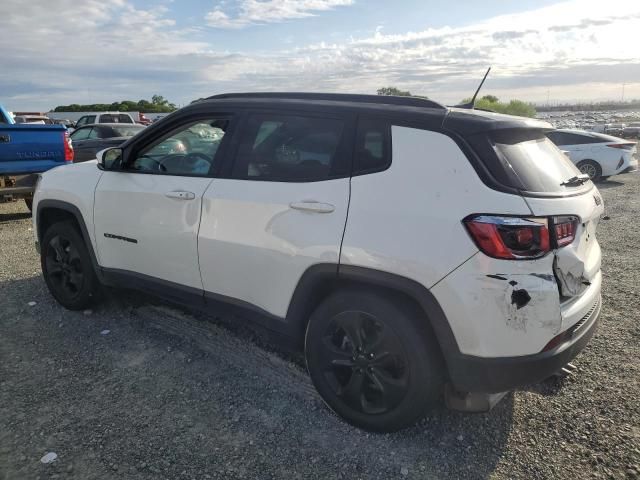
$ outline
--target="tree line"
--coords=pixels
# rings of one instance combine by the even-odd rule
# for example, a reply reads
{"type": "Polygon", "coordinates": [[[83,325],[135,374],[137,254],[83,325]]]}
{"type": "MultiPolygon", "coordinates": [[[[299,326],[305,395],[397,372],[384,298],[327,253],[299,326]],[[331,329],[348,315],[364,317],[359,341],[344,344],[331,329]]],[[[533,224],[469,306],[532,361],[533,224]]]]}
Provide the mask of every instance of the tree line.
{"type": "MultiPolygon", "coordinates": [[[[512,100],[505,102],[500,101],[498,97],[491,95],[487,95],[475,100],[475,108],[485,110],[501,113],[532,118],[536,116],[537,111],[534,105],[520,100],[512,100]]],[[[377,90],[377,95],[413,96],[410,91],[405,91],[391,86],[389,87],[383,87],[377,90]]],[[[463,104],[470,102],[470,97],[459,102],[463,104]]],[[[429,98],[423,96],[422,98],[429,98]]]]}
{"type": "Polygon", "coordinates": [[[61,105],[54,108],[53,112],[76,112],[93,111],[97,112],[106,111],[123,111],[121,112],[131,111],[149,113],[167,113],[175,111],[177,108],[176,104],[170,102],[161,95],[153,95],[150,101],[142,99],[138,101],[125,100],[120,102],[114,102],[110,104],[79,104],[61,105]]]}

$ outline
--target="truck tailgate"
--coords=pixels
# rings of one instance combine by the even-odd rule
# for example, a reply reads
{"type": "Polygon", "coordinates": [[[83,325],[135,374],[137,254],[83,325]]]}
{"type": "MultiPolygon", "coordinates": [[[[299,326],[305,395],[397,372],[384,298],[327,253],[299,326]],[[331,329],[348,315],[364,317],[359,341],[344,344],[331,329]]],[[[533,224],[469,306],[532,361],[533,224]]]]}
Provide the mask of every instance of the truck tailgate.
{"type": "Polygon", "coordinates": [[[66,128],[61,125],[31,125],[27,124],[9,125],[0,125],[0,174],[8,175],[13,174],[22,174],[42,172],[54,167],[65,163],[65,140],[66,128]]]}

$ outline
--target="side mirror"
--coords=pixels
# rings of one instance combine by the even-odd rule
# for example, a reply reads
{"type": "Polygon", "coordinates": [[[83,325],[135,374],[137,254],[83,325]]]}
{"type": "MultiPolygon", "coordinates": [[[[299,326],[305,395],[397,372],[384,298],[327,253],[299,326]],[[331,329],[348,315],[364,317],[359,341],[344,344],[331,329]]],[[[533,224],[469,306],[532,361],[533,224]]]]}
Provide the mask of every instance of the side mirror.
{"type": "Polygon", "coordinates": [[[115,170],[119,169],[121,162],[123,151],[121,148],[108,148],[98,152],[97,154],[98,168],[105,170],[115,170]]]}

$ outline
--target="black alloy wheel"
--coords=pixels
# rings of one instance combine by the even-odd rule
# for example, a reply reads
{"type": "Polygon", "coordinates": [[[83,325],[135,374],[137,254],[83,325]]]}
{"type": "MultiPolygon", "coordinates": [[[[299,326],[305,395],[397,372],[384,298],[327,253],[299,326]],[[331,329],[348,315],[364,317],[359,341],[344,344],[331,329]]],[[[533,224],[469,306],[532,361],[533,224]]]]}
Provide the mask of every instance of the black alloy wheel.
{"type": "Polygon", "coordinates": [[[336,395],[341,398],[349,407],[366,414],[378,414],[390,411],[400,403],[407,393],[409,380],[406,355],[397,336],[371,314],[357,311],[346,311],[335,316],[322,337],[319,362],[324,368],[324,376],[336,395]]]}
{"type": "Polygon", "coordinates": [[[85,282],[85,278],[79,252],[76,246],[74,246],[70,239],[62,235],[55,235],[49,241],[46,250],[45,262],[47,274],[53,286],[60,295],[72,300],[79,295],[85,282]]]}
{"type": "Polygon", "coordinates": [[[311,379],[327,406],[351,424],[369,431],[392,432],[415,423],[441,396],[446,372],[438,345],[424,313],[401,296],[363,287],[339,289],[321,302],[310,317],[305,337],[305,358],[311,379]]]}
{"type": "Polygon", "coordinates": [[[88,307],[96,298],[100,291],[100,286],[96,276],[90,256],[84,241],[75,224],[70,221],[62,221],[53,224],[45,232],[42,238],[41,255],[41,265],[45,281],[51,293],[60,304],[71,310],[80,310],[88,307]]]}

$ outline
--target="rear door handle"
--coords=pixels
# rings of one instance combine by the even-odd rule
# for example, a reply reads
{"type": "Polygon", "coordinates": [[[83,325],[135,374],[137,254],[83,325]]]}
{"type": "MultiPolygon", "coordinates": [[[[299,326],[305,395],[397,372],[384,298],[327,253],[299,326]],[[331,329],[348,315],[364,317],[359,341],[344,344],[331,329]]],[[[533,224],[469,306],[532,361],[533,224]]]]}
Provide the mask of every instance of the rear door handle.
{"type": "Polygon", "coordinates": [[[193,192],[183,191],[170,191],[165,194],[166,197],[175,199],[186,200],[191,200],[195,199],[195,195],[193,192]]]}
{"type": "Polygon", "coordinates": [[[327,203],[323,203],[314,201],[304,201],[300,202],[294,202],[290,203],[290,208],[305,211],[319,213],[330,213],[335,210],[335,206],[327,203]]]}
{"type": "Polygon", "coordinates": [[[8,135],[0,135],[0,143],[10,143],[11,139],[10,135],[6,134],[8,135]]]}

